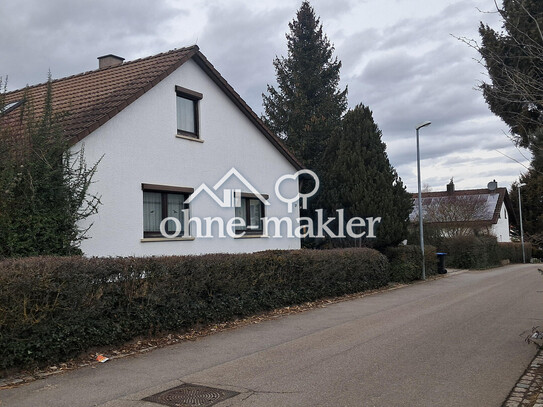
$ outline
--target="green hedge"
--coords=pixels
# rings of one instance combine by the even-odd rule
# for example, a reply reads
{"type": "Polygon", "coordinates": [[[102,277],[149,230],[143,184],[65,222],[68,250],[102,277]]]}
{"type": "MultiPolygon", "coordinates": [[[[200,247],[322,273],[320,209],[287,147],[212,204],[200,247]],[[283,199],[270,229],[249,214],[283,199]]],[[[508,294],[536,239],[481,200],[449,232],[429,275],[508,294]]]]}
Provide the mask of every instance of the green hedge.
{"type": "MultiPolygon", "coordinates": [[[[500,260],[508,260],[512,263],[522,263],[523,261],[522,247],[521,243],[507,242],[509,243],[498,243],[500,260]]],[[[532,247],[531,243],[525,243],[525,259],[528,264],[532,257],[532,247]]]]}
{"type": "MultiPolygon", "coordinates": [[[[508,260],[513,263],[522,263],[522,251],[520,243],[498,243],[495,237],[489,236],[462,236],[443,240],[439,249],[447,254],[445,261],[448,267],[464,269],[483,269],[501,265],[503,260],[508,260]]],[[[526,244],[526,261],[529,262],[531,255],[531,245],[526,244]]]]}
{"type": "Polygon", "coordinates": [[[322,298],[373,289],[386,285],[390,280],[387,258],[374,250],[363,248],[320,251],[272,251],[250,254],[139,258],[117,258],[45,257],[0,261],[0,369],[54,363],[74,356],[92,347],[121,343],[137,336],[191,327],[200,323],[219,322],[265,310],[322,298]]]}
{"type": "MultiPolygon", "coordinates": [[[[390,266],[391,280],[397,282],[410,282],[421,278],[422,273],[421,262],[422,258],[420,246],[412,245],[392,247],[386,249],[384,253],[388,258],[390,266]]],[[[437,270],[437,263],[436,248],[433,246],[425,245],[425,262],[426,276],[436,275],[437,270]]]]}
{"type": "Polygon", "coordinates": [[[543,249],[538,247],[534,244],[535,245],[531,245],[532,247],[531,257],[539,260],[543,260],[543,249]]]}

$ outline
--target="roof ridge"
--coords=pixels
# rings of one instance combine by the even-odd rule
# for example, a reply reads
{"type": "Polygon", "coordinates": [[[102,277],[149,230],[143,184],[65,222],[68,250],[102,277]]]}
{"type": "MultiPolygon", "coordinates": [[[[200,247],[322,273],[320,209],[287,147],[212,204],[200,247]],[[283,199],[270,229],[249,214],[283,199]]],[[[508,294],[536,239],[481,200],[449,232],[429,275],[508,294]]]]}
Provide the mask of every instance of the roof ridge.
{"type": "MultiPolygon", "coordinates": [[[[444,190],[439,191],[435,191],[421,192],[421,194],[431,195],[432,194],[439,194],[454,195],[459,193],[463,193],[467,192],[472,193],[478,192],[479,193],[494,193],[503,191],[507,191],[507,187],[499,187],[492,191],[491,191],[487,188],[465,189],[459,190],[455,190],[451,192],[444,190]]],[[[411,193],[416,195],[417,193],[416,191],[415,193],[411,193]]]]}
{"type": "MultiPolygon", "coordinates": [[[[122,67],[154,58],[160,57],[168,54],[172,54],[178,52],[182,52],[187,51],[193,49],[198,52],[199,48],[198,45],[195,44],[190,46],[179,48],[175,48],[171,50],[163,52],[157,54],[128,61],[118,65],[110,66],[103,68],[99,68],[92,70],[82,72],[64,77],[50,80],[52,85],[53,84],[70,79],[77,78],[83,76],[92,74],[97,72],[101,72],[117,68],[122,67]]],[[[44,82],[32,85],[26,85],[25,87],[17,89],[3,93],[4,96],[9,96],[18,92],[34,89],[47,85],[49,81],[44,82]]]]}

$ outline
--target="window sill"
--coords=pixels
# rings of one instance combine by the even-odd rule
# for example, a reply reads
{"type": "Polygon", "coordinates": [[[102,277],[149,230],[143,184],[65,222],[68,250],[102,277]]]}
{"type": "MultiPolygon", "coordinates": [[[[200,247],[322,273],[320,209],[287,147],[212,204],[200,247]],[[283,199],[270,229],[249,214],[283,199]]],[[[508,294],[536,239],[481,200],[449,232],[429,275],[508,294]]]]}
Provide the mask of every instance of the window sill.
{"type": "Polygon", "coordinates": [[[243,235],[235,236],[234,239],[243,239],[260,238],[269,238],[269,235],[257,234],[247,234],[243,235]]]}
{"type": "Polygon", "coordinates": [[[175,241],[191,241],[195,240],[195,237],[189,236],[191,237],[185,237],[167,238],[163,237],[155,238],[143,238],[139,241],[143,243],[152,242],[156,242],[175,241]]]}
{"type": "Polygon", "coordinates": [[[186,139],[184,140],[189,140],[201,143],[204,143],[204,140],[194,137],[184,135],[180,134],[178,134],[177,133],[176,138],[186,139]]]}

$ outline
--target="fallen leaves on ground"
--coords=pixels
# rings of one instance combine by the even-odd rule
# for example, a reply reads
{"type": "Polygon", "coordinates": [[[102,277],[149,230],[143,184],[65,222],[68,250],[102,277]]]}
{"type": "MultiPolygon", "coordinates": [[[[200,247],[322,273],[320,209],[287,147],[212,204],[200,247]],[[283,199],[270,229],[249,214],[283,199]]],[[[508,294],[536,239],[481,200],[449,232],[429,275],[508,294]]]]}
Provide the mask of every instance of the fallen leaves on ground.
{"type": "Polygon", "coordinates": [[[173,333],[166,333],[145,338],[141,337],[117,347],[100,347],[85,353],[74,359],[45,368],[32,370],[23,370],[13,373],[8,377],[0,381],[0,389],[4,389],[16,387],[32,381],[79,368],[89,366],[96,368],[99,362],[96,360],[98,355],[103,355],[111,360],[148,352],[156,349],[186,341],[194,341],[209,335],[253,324],[257,324],[290,315],[304,312],[318,308],[323,308],[328,305],[359,298],[379,292],[404,286],[406,284],[391,284],[386,287],[379,289],[308,302],[298,305],[293,305],[226,322],[204,325],[183,332],[173,333]]]}

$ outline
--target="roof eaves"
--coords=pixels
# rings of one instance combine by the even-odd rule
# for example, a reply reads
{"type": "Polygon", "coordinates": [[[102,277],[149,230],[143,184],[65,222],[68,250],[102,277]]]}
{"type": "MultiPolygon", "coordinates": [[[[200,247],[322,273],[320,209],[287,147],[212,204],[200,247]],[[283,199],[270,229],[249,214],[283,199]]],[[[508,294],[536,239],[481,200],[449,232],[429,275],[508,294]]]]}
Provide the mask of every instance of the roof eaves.
{"type": "Polygon", "coordinates": [[[497,224],[498,221],[500,217],[501,209],[502,205],[504,201],[504,197],[506,190],[505,188],[497,188],[495,192],[495,193],[499,194],[498,197],[494,211],[492,219],[492,224],[497,224]]]}
{"type": "Polygon", "coordinates": [[[193,59],[203,70],[223,91],[231,100],[259,130],[279,151],[298,171],[305,168],[301,162],[291,153],[278,136],[277,136],[272,132],[268,128],[256,114],[246,103],[241,97],[213,66],[202,53],[198,51],[194,55],[193,59]]]}
{"type": "Polygon", "coordinates": [[[510,222],[511,223],[517,224],[518,220],[517,220],[515,212],[514,212],[512,204],[511,199],[508,192],[506,191],[505,190],[504,197],[504,202],[506,209],[507,212],[509,216],[510,222]]]}

